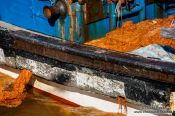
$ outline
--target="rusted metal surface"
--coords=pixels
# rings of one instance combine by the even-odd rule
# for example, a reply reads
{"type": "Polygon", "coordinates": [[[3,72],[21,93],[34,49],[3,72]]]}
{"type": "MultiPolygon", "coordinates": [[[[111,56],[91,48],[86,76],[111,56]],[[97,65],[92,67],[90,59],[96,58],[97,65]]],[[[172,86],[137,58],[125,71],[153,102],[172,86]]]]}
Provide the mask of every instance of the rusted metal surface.
{"type": "Polygon", "coordinates": [[[65,39],[65,24],[64,20],[61,20],[61,31],[62,29],[61,34],[61,38],[64,39],[65,39]]]}
{"type": "Polygon", "coordinates": [[[73,42],[74,40],[74,35],[75,37],[74,31],[75,33],[74,29],[75,31],[75,25],[74,21],[75,13],[76,12],[72,11],[72,7],[71,6],[72,2],[71,1],[67,1],[68,11],[68,12],[70,16],[71,21],[71,25],[69,30],[70,32],[69,31],[70,35],[70,41],[73,42]]]}
{"type": "MultiPolygon", "coordinates": [[[[30,52],[33,53],[51,58],[64,62],[69,63],[76,64],[87,67],[96,69],[101,70],[112,73],[116,73],[135,77],[139,77],[154,80],[175,84],[175,70],[174,68],[175,64],[173,63],[163,62],[147,59],[145,59],[141,57],[129,54],[112,51],[107,50],[93,47],[90,46],[80,45],[73,43],[68,43],[64,41],[57,40],[28,32],[21,31],[15,32],[6,32],[5,30],[3,33],[1,29],[0,35],[1,35],[2,39],[0,40],[3,41],[10,40],[10,46],[4,45],[0,45],[2,47],[17,49],[30,52]],[[3,37],[2,36],[5,32],[6,33],[3,37]]],[[[8,42],[5,43],[8,44],[8,42]]]]}
{"type": "Polygon", "coordinates": [[[84,17],[85,23],[86,24],[96,21],[100,19],[103,19],[104,18],[103,7],[103,1],[99,0],[87,0],[85,7],[85,12],[84,10],[85,19],[84,17]]]}

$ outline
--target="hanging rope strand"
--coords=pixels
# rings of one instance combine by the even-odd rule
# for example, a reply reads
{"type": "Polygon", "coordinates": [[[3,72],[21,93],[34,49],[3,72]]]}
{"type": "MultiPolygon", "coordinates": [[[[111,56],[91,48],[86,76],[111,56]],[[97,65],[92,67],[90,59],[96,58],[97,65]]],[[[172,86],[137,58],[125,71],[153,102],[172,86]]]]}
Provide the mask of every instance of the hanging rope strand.
{"type": "Polygon", "coordinates": [[[119,15],[118,16],[117,27],[119,27],[119,23],[121,11],[121,0],[119,0],[117,4],[115,9],[115,13],[119,15]]]}

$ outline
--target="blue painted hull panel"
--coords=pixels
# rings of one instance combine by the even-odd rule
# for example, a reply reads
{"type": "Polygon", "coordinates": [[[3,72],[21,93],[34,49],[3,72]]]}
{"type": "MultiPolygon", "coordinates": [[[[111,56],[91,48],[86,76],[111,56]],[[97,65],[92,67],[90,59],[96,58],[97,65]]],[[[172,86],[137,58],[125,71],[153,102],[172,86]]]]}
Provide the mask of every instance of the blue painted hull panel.
{"type": "Polygon", "coordinates": [[[2,2],[3,4],[0,5],[0,20],[6,21],[7,22],[18,26],[21,27],[31,30],[46,34],[53,36],[57,36],[58,34],[57,30],[57,26],[53,26],[53,27],[49,25],[48,20],[44,17],[43,12],[43,7],[47,5],[50,5],[50,2],[41,2],[37,0],[13,0],[15,1],[7,0],[4,2],[4,1],[0,0],[1,4],[2,2]]]}
{"type": "MultiPolygon", "coordinates": [[[[51,2],[50,1],[36,0],[9,0],[3,1],[5,0],[0,0],[1,4],[0,5],[0,20],[7,22],[26,29],[42,33],[47,35],[54,36],[60,38],[65,37],[66,40],[70,40],[70,32],[71,20],[69,15],[67,15],[64,21],[64,33],[62,33],[62,24],[59,20],[57,21],[56,22],[54,26],[51,26],[48,21],[48,19],[44,16],[43,11],[44,6],[51,6],[51,2]]],[[[73,12],[75,8],[76,13],[76,17],[75,32],[74,41],[78,43],[83,43],[86,39],[90,40],[99,38],[105,36],[105,34],[111,30],[116,28],[117,22],[117,16],[118,16],[115,11],[115,4],[110,5],[112,6],[111,8],[109,4],[108,4],[106,0],[104,0],[103,3],[103,13],[106,14],[104,18],[87,24],[84,24],[84,20],[83,13],[80,6],[77,2],[72,4],[72,7],[71,5],[73,12]],[[86,25],[87,29],[85,29],[84,25],[86,25]],[[85,36],[86,33],[86,38],[85,36]]],[[[131,20],[136,23],[137,22],[144,20],[144,4],[143,0],[135,0],[136,3],[140,4],[138,7],[134,8],[132,12],[125,11],[123,15],[125,15],[127,18],[123,19],[123,21],[131,20]],[[127,17],[127,15],[130,15],[130,17],[127,17]],[[132,16],[131,14],[136,14],[132,16]]]]}

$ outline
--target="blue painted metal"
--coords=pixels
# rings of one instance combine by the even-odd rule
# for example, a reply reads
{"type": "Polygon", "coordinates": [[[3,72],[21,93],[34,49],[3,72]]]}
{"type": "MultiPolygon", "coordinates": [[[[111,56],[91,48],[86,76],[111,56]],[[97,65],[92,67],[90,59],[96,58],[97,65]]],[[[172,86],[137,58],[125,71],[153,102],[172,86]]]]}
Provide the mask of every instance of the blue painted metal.
{"type": "Polygon", "coordinates": [[[164,10],[163,14],[165,18],[166,17],[170,15],[175,15],[175,0],[165,0],[163,6],[164,10]]]}
{"type": "Polygon", "coordinates": [[[148,0],[148,2],[146,2],[146,19],[150,19],[161,18],[163,17],[163,13],[164,9],[163,7],[164,1],[160,0],[148,0]]]}
{"type": "Polygon", "coordinates": [[[116,5],[114,4],[110,4],[109,9],[109,16],[110,14],[109,19],[110,27],[110,31],[116,28],[117,22],[116,17],[115,10],[114,10],[116,5]]]}
{"type": "Polygon", "coordinates": [[[76,28],[75,35],[75,41],[78,43],[83,43],[85,41],[84,32],[85,31],[84,28],[84,22],[83,18],[84,20],[84,16],[83,12],[84,6],[77,4],[79,3],[74,3],[76,4],[76,13],[77,17],[76,22],[76,26],[75,30],[76,28]]]}
{"type": "Polygon", "coordinates": [[[154,0],[151,1],[147,2],[146,3],[146,19],[152,19],[156,18],[155,10],[156,8],[155,9],[156,4],[155,4],[154,0]]]}
{"type": "Polygon", "coordinates": [[[153,19],[157,18],[168,17],[170,15],[175,15],[175,0],[153,0],[150,2],[149,0],[149,3],[146,3],[146,19],[153,19]]]}
{"type": "MultiPolygon", "coordinates": [[[[110,4],[112,5],[108,5],[107,10],[109,12],[109,16],[104,19],[101,20],[97,22],[93,23],[88,26],[89,32],[90,34],[89,39],[95,39],[103,36],[108,32],[111,30],[115,29],[118,22],[117,20],[118,16],[118,15],[115,10],[116,4],[114,3],[110,4]]],[[[142,21],[145,19],[145,1],[143,0],[135,0],[135,1],[132,5],[138,4],[139,5],[135,7],[130,11],[126,10],[124,6],[122,9],[122,13],[123,21],[131,20],[135,23],[142,21]]],[[[120,19],[119,24],[120,27],[122,23],[120,19]]]]}
{"type": "MultiPolygon", "coordinates": [[[[140,22],[141,21],[145,19],[145,1],[143,0],[135,0],[135,3],[133,4],[138,4],[138,6],[137,6],[130,11],[126,10],[123,10],[123,15],[122,16],[124,17],[128,15],[131,15],[135,13],[138,13],[139,17],[140,22]]],[[[136,22],[137,22],[138,19],[135,19],[134,22],[136,22]],[[136,21],[135,21],[135,20],[136,20],[136,21]]]]}
{"type": "MultiPolygon", "coordinates": [[[[107,3],[107,0],[104,0],[103,3],[103,13],[105,17],[100,20],[96,21],[92,23],[87,24],[86,27],[87,27],[88,39],[89,40],[95,39],[105,36],[106,33],[110,31],[110,18],[109,18],[110,16],[108,15],[109,11],[113,11],[112,12],[112,15],[115,17],[112,17],[112,21],[111,21],[113,24],[113,28],[115,28],[116,27],[114,23],[117,22],[114,20],[116,20],[114,12],[115,10],[113,9],[108,10],[110,9],[109,8],[110,4],[107,3]]],[[[114,3],[113,6],[115,6],[114,3]]]]}
{"type": "MultiPolygon", "coordinates": [[[[132,21],[135,23],[142,21],[145,19],[145,1],[143,0],[135,0],[135,1],[132,5],[131,3],[131,7],[135,5],[138,5],[136,6],[130,11],[126,10],[124,6],[122,9],[123,9],[122,12],[122,20],[125,21],[131,20],[132,21]]],[[[118,19],[118,14],[114,13],[116,14],[112,14],[112,15],[116,15],[112,17],[116,17],[116,19],[113,19],[113,21],[118,19]]],[[[120,24],[118,26],[120,27],[122,25],[122,21],[120,20],[114,23],[118,23],[120,24]]],[[[111,10],[114,11],[114,9],[111,10]]],[[[113,28],[114,26],[114,25],[113,23],[113,28]]]]}
{"type": "MultiPolygon", "coordinates": [[[[67,15],[64,21],[60,21],[60,20],[56,21],[55,25],[51,26],[46,18],[43,13],[43,7],[46,6],[50,6],[56,1],[54,0],[12,0],[14,1],[10,0],[3,1],[5,0],[0,0],[1,4],[0,5],[0,20],[25,28],[31,30],[42,33],[60,38],[65,37],[66,40],[70,40],[70,34],[71,20],[69,15],[67,15]],[[63,31],[63,27],[64,29],[64,34],[63,31]]],[[[75,32],[74,41],[78,43],[82,43],[86,41],[88,39],[90,40],[102,37],[103,36],[108,32],[116,28],[117,20],[118,15],[116,14],[115,9],[116,4],[115,3],[109,4],[108,5],[107,0],[101,0],[103,7],[102,5],[104,17],[98,20],[86,24],[84,20],[84,7],[86,6],[80,5],[76,2],[71,5],[72,9],[73,12],[74,10],[76,15],[75,22],[75,32]]],[[[137,6],[130,11],[126,10],[122,6],[123,10],[123,21],[130,20],[134,21],[132,22],[137,22],[141,21],[145,19],[145,4],[144,0],[135,0],[133,4],[138,4],[138,6],[137,6]]],[[[87,9],[90,10],[92,9],[87,9]]]]}
{"type": "Polygon", "coordinates": [[[46,5],[50,5],[50,3],[51,2],[47,1],[42,2],[38,0],[15,0],[13,1],[9,0],[3,1],[5,0],[0,0],[0,2],[3,4],[0,4],[0,20],[2,20],[15,25],[31,30],[46,34],[54,36],[57,36],[58,34],[57,27],[55,26],[50,26],[46,18],[44,17],[43,12],[43,7],[46,5]]]}

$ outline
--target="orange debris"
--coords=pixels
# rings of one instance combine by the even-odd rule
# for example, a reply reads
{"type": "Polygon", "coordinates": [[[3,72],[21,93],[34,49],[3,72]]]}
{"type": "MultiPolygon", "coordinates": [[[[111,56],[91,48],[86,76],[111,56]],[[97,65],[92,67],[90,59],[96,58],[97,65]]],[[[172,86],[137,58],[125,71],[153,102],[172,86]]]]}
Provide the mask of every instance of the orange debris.
{"type": "Polygon", "coordinates": [[[130,21],[124,23],[122,27],[123,28],[118,28],[113,31],[108,33],[105,37],[98,40],[94,40],[86,43],[88,45],[90,45],[102,48],[118,51],[125,52],[129,52],[136,49],[152,44],[162,44],[170,46],[174,48],[175,48],[175,41],[171,39],[167,39],[160,36],[160,29],[165,26],[170,27],[171,25],[172,20],[175,18],[175,16],[169,16],[169,17],[164,19],[146,20],[142,22],[135,24],[134,24],[130,21]]]}
{"type": "Polygon", "coordinates": [[[25,69],[23,70],[22,71],[17,79],[15,80],[14,81],[13,86],[12,84],[11,90],[5,90],[5,88],[4,88],[2,83],[0,83],[0,105],[2,106],[15,107],[21,104],[23,99],[24,99],[26,95],[24,91],[25,89],[26,84],[28,83],[32,75],[32,72],[25,69]]]}

